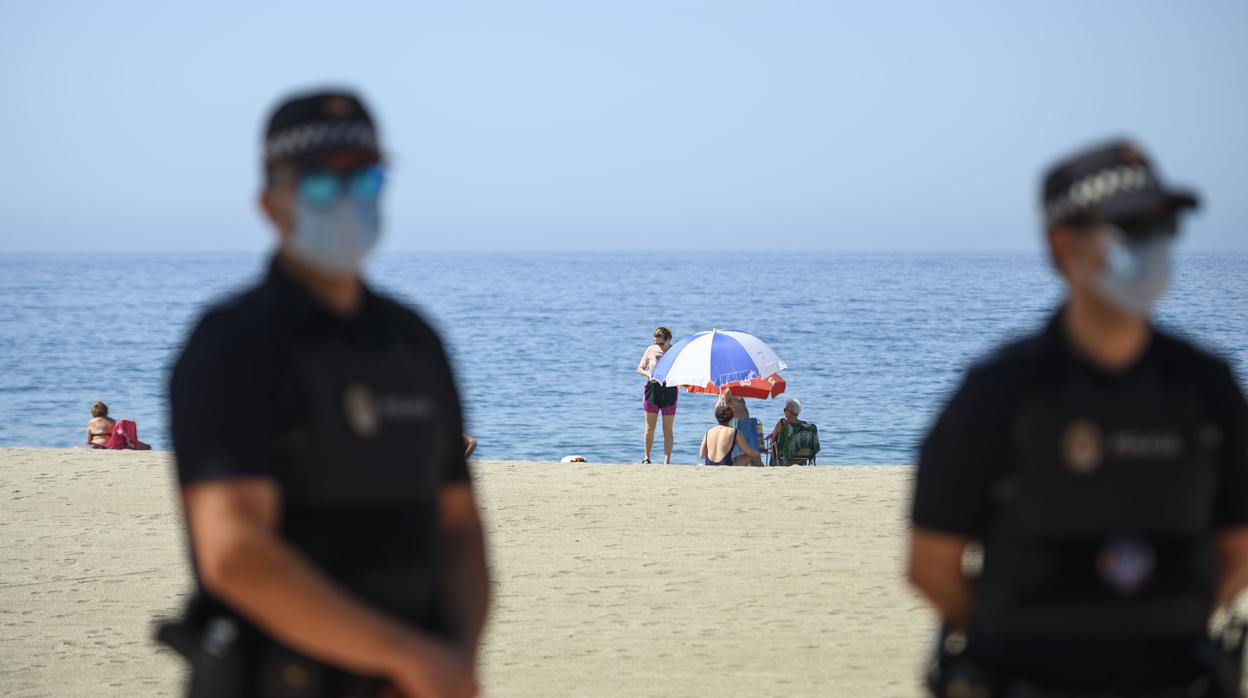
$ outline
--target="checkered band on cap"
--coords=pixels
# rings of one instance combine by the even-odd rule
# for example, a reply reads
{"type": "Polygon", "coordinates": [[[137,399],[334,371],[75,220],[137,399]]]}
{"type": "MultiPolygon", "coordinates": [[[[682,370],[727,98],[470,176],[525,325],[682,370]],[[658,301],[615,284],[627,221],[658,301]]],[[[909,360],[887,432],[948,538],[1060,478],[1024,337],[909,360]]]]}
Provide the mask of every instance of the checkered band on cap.
{"type": "Polygon", "coordinates": [[[1148,189],[1155,189],[1160,186],[1149,169],[1144,163],[1109,167],[1076,180],[1065,192],[1053,198],[1045,204],[1045,215],[1046,225],[1051,226],[1067,221],[1090,208],[1121,194],[1148,189]]]}
{"type": "Polygon", "coordinates": [[[363,121],[331,122],[320,121],[298,124],[273,134],[266,139],[265,148],[265,162],[272,163],[297,158],[304,155],[341,147],[377,150],[376,132],[370,123],[363,121]]]}

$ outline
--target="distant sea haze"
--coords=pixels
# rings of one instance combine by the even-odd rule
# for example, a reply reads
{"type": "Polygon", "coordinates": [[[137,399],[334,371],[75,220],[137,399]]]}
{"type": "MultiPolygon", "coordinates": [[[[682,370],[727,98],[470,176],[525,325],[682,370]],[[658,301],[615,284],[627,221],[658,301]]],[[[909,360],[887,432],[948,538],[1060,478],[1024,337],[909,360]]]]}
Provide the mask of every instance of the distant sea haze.
{"type": "MultiPolygon", "coordinates": [[[[822,464],[912,464],[923,432],[969,363],[1003,340],[1040,327],[1061,298],[1061,284],[1043,257],[1028,253],[824,253],[731,253],[670,255],[609,253],[394,253],[378,255],[366,272],[374,286],[408,301],[440,330],[461,386],[469,430],[480,442],[476,458],[554,460],[576,452],[595,462],[638,462],[642,459],[642,378],[634,371],[655,326],[671,326],[677,340],[696,331],[720,328],[747,330],[768,342],[788,364],[788,393],[776,401],[748,401],[768,429],[779,419],[785,396],[801,400],[804,418],[819,425],[822,464]]],[[[266,260],[254,254],[97,255],[2,254],[0,263],[0,445],[66,447],[83,443],[92,401],[108,402],[112,416],[137,420],[141,438],[159,449],[170,448],[165,391],[169,367],[194,321],[208,304],[260,277],[266,260]]],[[[1183,255],[1172,289],[1159,308],[1158,321],[1230,359],[1243,385],[1248,359],[1248,253],[1183,255]]],[[[713,423],[714,396],[681,394],[677,412],[675,462],[695,463],[701,434],[713,423]]]]}

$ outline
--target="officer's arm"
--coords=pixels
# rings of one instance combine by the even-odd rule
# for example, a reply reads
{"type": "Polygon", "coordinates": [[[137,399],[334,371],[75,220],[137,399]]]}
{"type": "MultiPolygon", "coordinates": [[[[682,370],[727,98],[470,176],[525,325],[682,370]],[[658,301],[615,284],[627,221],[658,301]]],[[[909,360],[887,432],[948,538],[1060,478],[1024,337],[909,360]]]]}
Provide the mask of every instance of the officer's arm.
{"type": "Polygon", "coordinates": [[[970,541],[962,537],[916,526],[912,531],[908,575],[909,583],[930,601],[942,618],[957,628],[964,629],[969,619],[971,607],[971,587],[962,570],[962,561],[965,550],[970,541]]]}
{"type": "Polygon", "coordinates": [[[1222,465],[1214,519],[1217,529],[1216,544],[1219,560],[1219,573],[1217,605],[1221,609],[1233,603],[1241,591],[1248,586],[1248,403],[1229,368],[1220,364],[1216,382],[1219,398],[1216,410],[1223,418],[1222,465]]]}
{"type": "Polygon", "coordinates": [[[482,526],[471,484],[464,481],[446,483],[440,490],[439,534],[444,558],[442,593],[451,631],[458,646],[470,663],[474,666],[488,608],[490,585],[482,526]]]}
{"type": "Polygon", "coordinates": [[[183,501],[200,578],[205,588],[277,639],[302,652],[356,672],[394,677],[412,669],[414,663],[454,661],[429,638],[408,629],[404,624],[349,595],[275,533],[280,511],[280,494],[273,480],[262,477],[241,477],[190,484],[183,488],[183,501]]]}
{"type": "Polygon", "coordinates": [[[1222,531],[1217,538],[1217,545],[1219,560],[1219,581],[1217,603],[1219,609],[1225,608],[1234,602],[1242,590],[1248,587],[1248,527],[1239,527],[1222,531]]]}

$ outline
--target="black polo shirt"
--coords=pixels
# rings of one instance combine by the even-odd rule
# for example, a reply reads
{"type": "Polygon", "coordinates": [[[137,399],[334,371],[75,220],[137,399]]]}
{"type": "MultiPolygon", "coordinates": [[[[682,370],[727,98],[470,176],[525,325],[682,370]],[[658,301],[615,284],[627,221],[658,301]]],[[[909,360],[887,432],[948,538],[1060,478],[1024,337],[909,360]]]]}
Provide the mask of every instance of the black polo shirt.
{"type": "Polygon", "coordinates": [[[460,402],[448,362],[435,332],[412,311],[365,287],[359,308],[350,316],[337,315],[312,296],[274,260],[263,282],[210,309],[198,323],[175,366],[170,386],[171,426],[180,484],[245,477],[272,478],[282,493],[281,534],[340,583],[367,600],[426,627],[436,626],[437,543],[436,535],[438,495],[443,486],[470,480],[464,453],[460,402]]]}
{"type": "Polygon", "coordinates": [[[1071,344],[1059,312],[1041,333],[1010,344],[971,369],[922,444],[910,517],[914,526],[976,540],[984,545],[982,576],[975,582],[971,640],[979,656],[1006,673],[1063,687],[1120,687],[1127,677],[1143,686],[1162,685],[1189,675],[1191,650],[1203,638],[1216,584],[1213,541],[1216,530],[1248,525],[1248,404],[1226,363],[1163,331],[1154,330],[1142,356],[1125,371],[1108,372],[1091,363],[1071,344]]]}
{"type": "Polygon", "coordinates": [[[1016,464],[1012,446],[1017,412],[1029,393],[1086,385],[1115,392],[1146,384],[1162,386],[1160,393],[1195,393],[1203,404],[1198,407],[1220,436],[1217,456],[1218,484],[1212,521],[1215,528],[1248,525],[1248,411],[1243,394],[1227,363],[1155,327],[1145,353],[1129,369],[1114,373],[1103,370],[1079,354],[1069,340],[1059,311],[1041,332],[1007,345],[986,360],[972,367],[922,443],[917,471],[911,517],[913,525],[981,541],[987,533],[993,513],[993,488],[1016,464]]]}

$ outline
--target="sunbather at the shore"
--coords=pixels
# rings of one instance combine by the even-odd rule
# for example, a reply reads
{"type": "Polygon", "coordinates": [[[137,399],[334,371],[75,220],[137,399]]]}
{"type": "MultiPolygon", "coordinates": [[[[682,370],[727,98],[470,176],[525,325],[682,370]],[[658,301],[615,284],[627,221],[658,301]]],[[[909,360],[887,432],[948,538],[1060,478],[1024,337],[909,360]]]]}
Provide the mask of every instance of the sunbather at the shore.
{"type": "Polygon", "coordinates": [[[721,404],[715,408],[715,416],[718,423],[707,431],[701,443],[699,456],[705,465],[752,465],[762,468],[763,464],[757,450],[751,447],[739,430],[728,425],[733,418],[733,409],[727,405],[721,404]],[[739,456],[733,457],[734,446],[741,451],[739,456]]]}
{"type": "MultiPolygon", "coordinates": [[[[729,406],[733,412],[733,418],[728,425],[737,429],[749,445],[756,451],[761,451],[760,445],[763,440],[763,428],[759,420],[750,416],[747,404],[744,398],[724,392],[720,399],[721,403],[729,406]]],[[[738,448],[734,448],[733,454],[735,458],[743,456],[743,452],[738,448]]]]}
{"type": "Polygon", "coordinates": [[[87,424],[87,441],[89,445],[96,446],[103,448],[107,446],[116,421],[108,417],[108,408],[105,403],[98,401],[91,406],[92,417],[87,424]]]}
{"type": "MultiPolygon", "coordinates": [[[[150,445],[137,439],[137,432],[133,439],[126,439],[122,445],[112,445],[114,432],[118,423],[108,416],[108,407],[104,402],[96,401],[91,408],[92,416],[87,425],[87,444],[93,448],[106,449],[110,448],[119,449],[150,450],[150,445]]],[[[133,422],[127,422],[133,430],[133,422]]]]}

